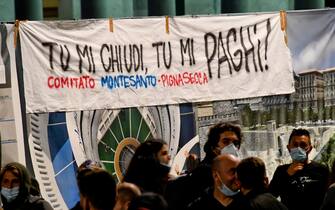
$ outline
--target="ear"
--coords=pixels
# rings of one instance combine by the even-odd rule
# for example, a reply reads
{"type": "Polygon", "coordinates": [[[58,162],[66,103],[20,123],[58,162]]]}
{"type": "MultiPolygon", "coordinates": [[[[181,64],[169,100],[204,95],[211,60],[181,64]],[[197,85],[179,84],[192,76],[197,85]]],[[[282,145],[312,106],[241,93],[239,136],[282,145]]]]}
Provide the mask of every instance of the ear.
{"type": "Polygon", "coordinates": [[[239,190],[241,187],[241,183],[239,179],[237,177],[236,182],[236,184],[239,190]]]}
{"type": "Polygon", "coordinates": [[[217,156],[221,154],[221,149],[220,151],[219,147],[213,147],[212,152],[213,150],[213,153],[217,156]]]}
{"type": "Polygon", "coordinates": [[[92,205],[90,201],[89,200],[88,198],[87,201],[87,210],[95,209],[92,205]]]}
{"type": "Polygon", "coordinates": [[[212,178],[213,176],[214,183],[218,182],[219,178],[218,176],[219,176],[217,171],[212,171],[212,178]]]}
{"type": "Polygon", "coordinates": [[[313,148],[312,144],[311,146],[310,144],[309,147],[307,151],[306,152],[308,155],[310,152],[313,148]]]}
{"type": "Polygon", "coordinates": [[[92,209],[91,204],[88,198],[83,196],[83,202],[81,202],[82,208],[84,210],[88,210],[92,209]]]}
{"type": "Polygon", "coordinates": [[[124,204],[124,209],[128,209],[131,201],[126,201],[124,204]]]}

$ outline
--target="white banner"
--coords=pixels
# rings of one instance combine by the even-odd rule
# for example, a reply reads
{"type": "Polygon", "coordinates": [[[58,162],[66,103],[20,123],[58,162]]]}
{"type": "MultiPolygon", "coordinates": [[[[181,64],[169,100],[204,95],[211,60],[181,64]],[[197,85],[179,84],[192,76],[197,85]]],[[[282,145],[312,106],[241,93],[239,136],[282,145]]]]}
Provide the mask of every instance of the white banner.
{"type": "Polygon", "coordinates": [[[277,13],[237,16],[189,17],[132,19],[108,20],[54,21],[29,21],[20,23],[20,34],[27,113],[42,112],[105,109],[207,101],[232,99],[291,93],[294,91],[290,52],[285,44],[283,34],[280,27],[280,15],[277,13]]]}
{"type": "Polygon", "coordinates": [[[315,69],[320,70],[335,67],[335,58],[334,60],[335,52],[335,32],[334,28],[335,16],[335,8],[331,9],[302,11],[290,11],[287,15],[287,22],[288,44],[293,56],[293,66],[296,73],[299,73],[306,70],[315,69]]]}

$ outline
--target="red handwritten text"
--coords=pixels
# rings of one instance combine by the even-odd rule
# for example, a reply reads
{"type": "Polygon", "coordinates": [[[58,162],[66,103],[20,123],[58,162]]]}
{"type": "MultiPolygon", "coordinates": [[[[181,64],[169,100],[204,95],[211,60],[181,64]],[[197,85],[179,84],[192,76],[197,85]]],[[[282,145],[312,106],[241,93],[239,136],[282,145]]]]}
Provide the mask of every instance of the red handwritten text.
{"type": "Polygon", "coordinates": [[[161,82],[165,88],[167,85],[168,87],[175,86],[183,86],[189,84],[195,84],[202,85],[208,83],[208,77],[206,73],[202,72],[183,72],[185,73],[173,74],[174,75],[166,74],[161,74],[159,82],[161,82]]]}
{"type": "Polygon", "coordinates": [[[95,86],[95,80],[89,76],[73,77],[57,77],[52,76],[48,77],[48,86],[50,89],[55,88],[57,89],[62,88],[68,88],[85,89],[89,88],[93,89],[95,86]]]}

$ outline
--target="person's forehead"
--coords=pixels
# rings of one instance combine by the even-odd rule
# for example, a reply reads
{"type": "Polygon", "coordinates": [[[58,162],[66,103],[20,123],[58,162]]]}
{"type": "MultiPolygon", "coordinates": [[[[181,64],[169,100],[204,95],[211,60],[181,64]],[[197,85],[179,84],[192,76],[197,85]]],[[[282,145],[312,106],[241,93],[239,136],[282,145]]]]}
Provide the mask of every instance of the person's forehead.
{"type": "Polygon", "coordinates": [[[231,169],[235,169],[237,166],[239,162],[236,158],[236,160],[234,159],[226,159],[222,160],[222,161],[220,165],[220,170],[224,172],[227,172],[231,170],[231,169]]]}
{"type": "Polygon", "coordinates": [[[15,174],[18,174],[18,172],[15,168],[12,172],[12,170],[9,170],[5,171],[3,178],[4,179],[16,179],[20,178],[15,174]]]}
{"type": "Polygon", "coordinates": [[[304,135],[299,135],[301,136],[293,136],[292,141],[291,139],[291,143],[299,143],[301,142],[310,143],[310,138],[308,136],[304,135]]]}
{"type": "Polygon", "coordinates": [[[220,136],[221,138],[225,138],[238,139],[238,138],[235,132],[231,131],[225,131],[221,133],[220,136]]]}
{"type": "Polygon", "coordinates": [[[164,152],[168,151],[168,147],[165,143],[160,150],[160,152],[164,152]]]}

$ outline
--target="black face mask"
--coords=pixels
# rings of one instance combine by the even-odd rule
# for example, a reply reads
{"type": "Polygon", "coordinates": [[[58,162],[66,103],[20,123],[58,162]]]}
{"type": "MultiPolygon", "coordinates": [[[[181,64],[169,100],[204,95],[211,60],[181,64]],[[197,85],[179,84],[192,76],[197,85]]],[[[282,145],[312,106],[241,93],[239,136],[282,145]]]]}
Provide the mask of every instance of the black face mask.
{"type": "Polygon", "coordinates": [[[167,175],[168,175],[171,169],[171,167],[165,164],[159,163],[158,168],[158,170],[159,174],[164,175],[162,176],[167,175]]]}

